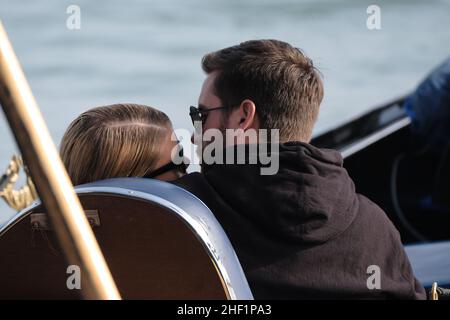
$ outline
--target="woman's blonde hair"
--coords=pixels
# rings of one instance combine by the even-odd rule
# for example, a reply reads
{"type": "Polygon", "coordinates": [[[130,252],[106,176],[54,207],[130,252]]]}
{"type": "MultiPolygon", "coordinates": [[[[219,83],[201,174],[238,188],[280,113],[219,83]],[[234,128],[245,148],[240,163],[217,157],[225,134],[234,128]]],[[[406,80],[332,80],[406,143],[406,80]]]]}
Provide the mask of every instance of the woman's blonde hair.
{"type": "Polygon", "coordinates": [[[63,162],[74,185],[76,185],[113,177],[141,177],[155,169],[162,144],[166,143],[172,132],[172,125],[166,114],[149,106],[134,104],[116,104],[91,109],[78,116],[69,126],[62,139],[60,147],[60,154],[63,162]]]}

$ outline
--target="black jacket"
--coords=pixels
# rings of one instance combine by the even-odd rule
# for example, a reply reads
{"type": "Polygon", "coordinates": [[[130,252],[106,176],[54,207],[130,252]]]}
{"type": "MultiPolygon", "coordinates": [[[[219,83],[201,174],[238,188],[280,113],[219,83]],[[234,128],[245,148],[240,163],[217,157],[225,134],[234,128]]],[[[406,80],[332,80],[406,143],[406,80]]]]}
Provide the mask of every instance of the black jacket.
{"type": "Polygon", "coordinates": [[[280,169],[276,175],[260,175],[260,165],[245,164],[202,166],[202,173],[195,173],[184,176],[175,183],[196,195],[211,209],[229,237],[241,263],[255,298],[260,299],[310,299],[383,298],[420,299],[426,298],[424,289],[414,277],[411,267],[402,245],[399,234],[384,212],[367,198],[355,192],[354,184],[342,166],[343,161],[338,151],[319,149],[305,143],[289,142],[279,146],[280,169]],[[367,282],[373,271],[368,272],[368,267],[373,265],[380,267],[381,289],[368,289],[367,282]]]}

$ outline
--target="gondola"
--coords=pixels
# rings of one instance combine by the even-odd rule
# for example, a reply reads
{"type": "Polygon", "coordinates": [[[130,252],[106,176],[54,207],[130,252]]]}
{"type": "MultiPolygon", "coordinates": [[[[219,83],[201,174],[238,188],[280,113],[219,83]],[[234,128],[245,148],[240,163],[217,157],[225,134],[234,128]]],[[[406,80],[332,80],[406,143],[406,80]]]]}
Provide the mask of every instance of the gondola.
{"type": "MultiPolygon", "coordinates": [[[[211,211],[197,198],[185,190],[164,182],[138,178],[112,179],[73,188],[52,141],[4,30],[0,23],[0,101],[41,199],[16,215],[0,229],[0,273],[1,277],[0,298],[119,299],[123,298],[154,299],[253,299],[252,294],[232,245],[211,211]],[[70,282],[78,267],[81,271],[82,287],[70,282]]],[[[448,216],[441,212],[416,212],[408,201],[412,196],[404,177],[408,177],[408,168],[398,166],[398,156],[408,156],[409,122],[399,99],[314,138],[312,142],[316,146],[338,149],[344,157],[344,165],[355,182],[356,189],[380,205],[387,213],[399,230],[416,275],[427,289],[437,280],[441,286],[450,286],[450,242],[447,234],[448,216]]],[[[420,174],[414,184],[421,185],[420,174]]]]}
{"type": "MultiPolygon", "coordinates": [[[[122,294],[126,298],[251,298],[251,292],[231,244],[211,212],[196,198],[178,187],[159,181],[135,178],[125,178],[102,181],[75,188],[78,194],[122,294]],[[145,277],[147,285],[141,287],[142,279],[136,282],[134,278],[126,278],[127,273],[138,275],[143,269],[132,269],[139,264],[147,266],[147,270],[157,267],[150,276],[145,277]],[[164,252],[177,250],[170,243],[183,243],[183,255],[179,259],[163,260],[164,252]],[[165,249],[147,245],[163,238],[164,233],[167,237],[170,229],[178,231],[163,242],[170,241],[165,249]],[[142,231],[130,236],[140,226],[152,230],[152,224],[158,224],[158,234],[148,235],[142,231]],[[184,282],[164,270],[177,268],[185,272],[184,282]],[[111,241],[114,233],[121,233],[123,245],[119,246],[111,241]],[[145,247],[154,260],[138,256],[138,252],[145,247]],[[125,257],[132,264],[127,266],[119,262],[125,257]],[[162,217],[164,213],[174,219],[167,221],[162,217]],[[191,261],[198,261],[194,269],[191,261]],[[166,290],[176,286],[179,290],[166,290]],[[199,275],[193,270],[203,270],[199,275]]],[[[356,189],[367,196],[382,207],[399,229],[416,276],[428,290],[435,281],[442,287],[450,286],[450,234],[444,220],[445,216],[421,226],[420,230],[428,239],[424,242],[414,237],[402,219],[406,219],[415,226],[414,214],[399,218],[390,191],[394,161],[400,155],[410,151],[410,121],[403,108],[403,99],[397,99],[314,138],[311,143],[317,146],[339,150],[344,158],[344,165],[355,182],[356,189]],[[372,168],[374,157],[378,161],[372,168]]],[[[14,280],[4,284],[0,296],[6,297],[15,294],[18,298],[24,292],[30,279],[22,275],[31,274],[32,269],[41,270],[34,291],[28,291],[29,297],[46,298],[77,298],[76,293],[65,290],[65,274],[59,271],[60,286],[56,288],[45,286],[46,280],[65,264],[61,255],[55,259],[54,254],[57,243],[41,215],[44,209],[38,201],[17,215],[0,230],[0,255],[9,256],[9,264],[4,263],[0,273],[9,275],[14,280]],[[17,241],[19,232],[28,243],[33,242],[35,247],[28,247],[17,241]],[[23,267],[13,269],[13,263],[23,267]],[[48,290],[39,290],[39,284],[48,290]]],[[[431,213],[427,218],[434,219],[431,213]]]]}
{"type": "Polygon", "coordinates": [[[357,118],[314,138],[312,144],[324,148],[331,148],[340,151],[344,159],[344,166],[354,181],[357,191],[367,196],[374,202],[384,209],[401,233],[404,244],[422,241],[450,240],[450,210],[427,210],[414,203],[413,198],[427,195],[424,192],[430,172],[433,166],[426,157],[417,156],[414,149],[414,139],[411,134],[411,121],[404,109],[404,98],[400,98],[376,108],[357,118]]]}
{"type": "Polygon", "coordinates": [[[316,146],[324,148],[331,148],[340,151],[344,160],[344,166],[353,180],[357,191],[366,196],[382,208],[393,222],[398,229],[416,275],[427,288],[431,287],[433,279],[439,281],[440,285],[450,286],[450,209],[444,210],[434,210],[420,205],[420,199],[426,199],[426,194],[424,190],[429,183],[430,170],[433,166],[429,159],[418,154],[415,149],[414,138],[411,133],[411,121],[404,107],[405,97],[401,97],[371,110],[368,112],[313,138],[311,143],[316,146]]]}

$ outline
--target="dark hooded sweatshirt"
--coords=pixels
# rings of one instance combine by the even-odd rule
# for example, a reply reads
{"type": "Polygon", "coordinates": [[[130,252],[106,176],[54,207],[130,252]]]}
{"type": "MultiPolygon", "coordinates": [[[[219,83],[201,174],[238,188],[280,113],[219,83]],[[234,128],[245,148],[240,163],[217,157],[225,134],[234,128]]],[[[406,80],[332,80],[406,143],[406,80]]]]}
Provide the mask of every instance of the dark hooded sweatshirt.
{"type": "Polygon", "coordinates": [[[375,204],[365,197],[356,193],[354,184],[342,166],[343,161],[338,151],[319,149],[304,143],[291,142],[279,145],[279,171],[273,175],[260,175],[260,164],[202,165],[202,173],[189,174],[174,182],[200,198],[209,207],[223,227],[233,245],[256,299],[326,299],[381,298],[422,299],[426,297],[424,289],[415,278],[401,242],[399,234],[384,212],[375,204]],[[375,278],[379,266],[380,290],[375,278]]]}

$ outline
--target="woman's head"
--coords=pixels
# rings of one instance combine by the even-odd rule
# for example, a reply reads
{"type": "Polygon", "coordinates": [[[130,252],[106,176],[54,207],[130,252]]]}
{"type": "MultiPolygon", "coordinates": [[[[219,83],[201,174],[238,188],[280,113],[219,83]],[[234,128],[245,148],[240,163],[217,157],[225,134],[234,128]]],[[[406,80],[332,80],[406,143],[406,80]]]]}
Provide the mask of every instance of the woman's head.
{"type": "MultiPolygon", "coordinates": [[[[171,123],[166,114],[149,106],[133,104],[117,104],[108,106],[93,108],[80,115],[70,124],[61,141],[60,152],[63,162],[74,185],[115,177],[142,177],[163,166],[171,161],[171,152],[178,143],[170,138],[173,131],[171,123]]],[[[176,179],[182,174],[173,170],[154,177],[164,180],[176,179]]]]}

